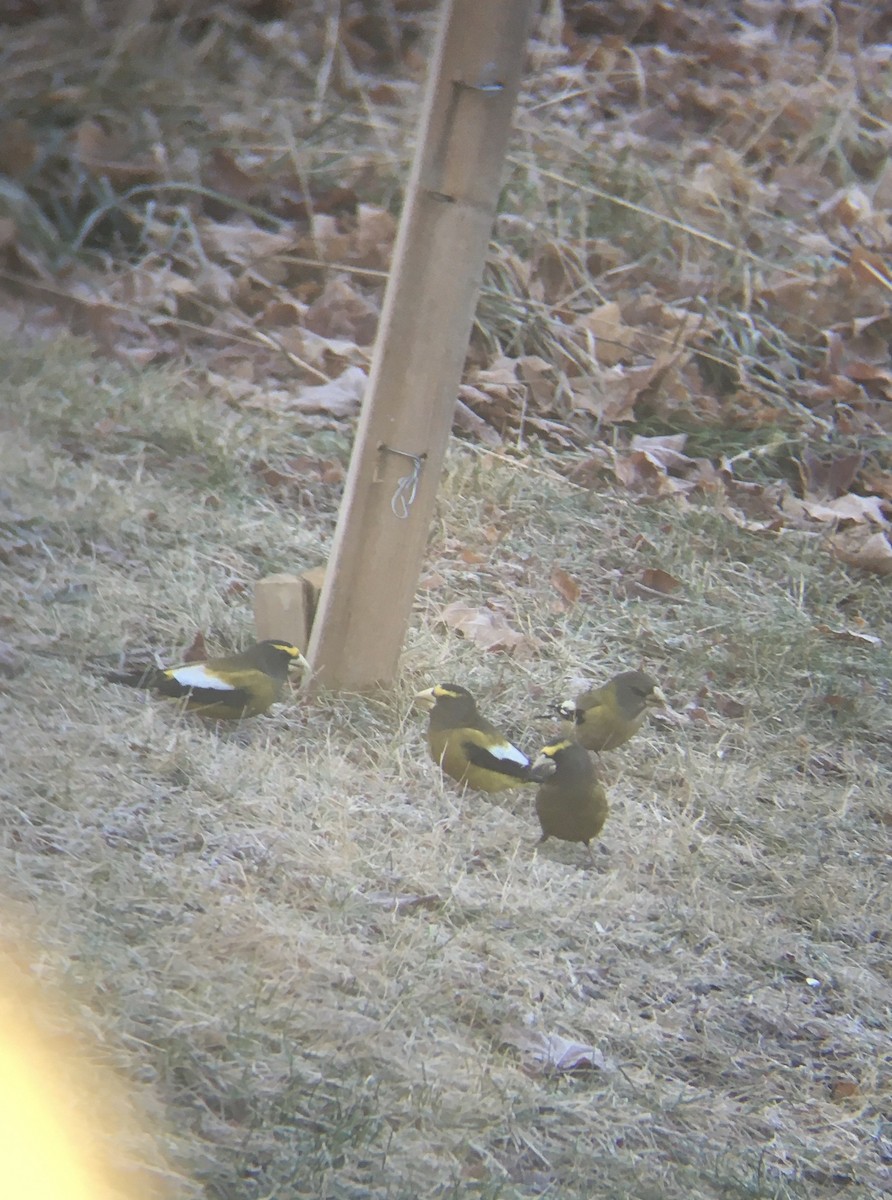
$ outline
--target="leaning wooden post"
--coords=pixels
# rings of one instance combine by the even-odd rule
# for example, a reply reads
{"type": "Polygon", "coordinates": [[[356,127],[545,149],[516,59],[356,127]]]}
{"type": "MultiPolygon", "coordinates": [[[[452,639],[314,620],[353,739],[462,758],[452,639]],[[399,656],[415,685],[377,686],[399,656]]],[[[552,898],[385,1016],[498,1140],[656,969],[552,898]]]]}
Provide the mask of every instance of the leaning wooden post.
{"type": "Polygon", "coordinates": [[[314,687],[359,690],[393,681],[420,572],[499,191],[512,114],[522,72],[534,0],[445,0],[379,331],[329,564],[309,649],[314,687]]]}

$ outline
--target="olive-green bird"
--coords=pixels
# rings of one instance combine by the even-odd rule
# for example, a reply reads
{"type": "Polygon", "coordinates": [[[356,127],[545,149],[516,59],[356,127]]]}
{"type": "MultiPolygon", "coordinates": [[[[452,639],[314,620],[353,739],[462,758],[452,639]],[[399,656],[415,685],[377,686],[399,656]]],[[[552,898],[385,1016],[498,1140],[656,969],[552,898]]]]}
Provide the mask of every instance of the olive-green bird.
{"type": "Polygon", "coordinates": [[[448,776],[473,788],[491,793],[518,786],[529,781],[529,758],[506,739],[502,733],[479,713],[473,696],[463,687],[452,684],[441,684],[418,693],[415,697],[416,703],[431,709],[427,737],[432,758],[448,776]]]}
{"type": "Polygon", "coordinates": [[[272,639],[256,643],[239,653],[163,668],[151,666],[107,674],[108,681],[147,689],[167,698],[181,701],[186,709],[210,719],[236,720],[261,714],[280,698],[292,663],[309,666],[299,649],[288,642],[272,639]]]}
{"type": "Polygon", "coordinates": [[[532,764],[530,775],[533,781],[541,782],[534,802],[542,831],[541,843],[553,836],[563,840],[584,842],[593,860],[590,842],[600,833],[608,813],[608,800],[589,753],[578,743],[567,738],[544,747],[532,764]]]}
{"type": "Polygon", "coordinates": [[[566,721],[565,732],[582,746],[597,753],[614,749],[627,742],[642,725],[650,708],[666,705],[666,697],[653,678],[642,671],[630,671],[618,674],[605,685],[582,694],[575,700],[562,701],[557,707],[558,714],[566,721]]]}

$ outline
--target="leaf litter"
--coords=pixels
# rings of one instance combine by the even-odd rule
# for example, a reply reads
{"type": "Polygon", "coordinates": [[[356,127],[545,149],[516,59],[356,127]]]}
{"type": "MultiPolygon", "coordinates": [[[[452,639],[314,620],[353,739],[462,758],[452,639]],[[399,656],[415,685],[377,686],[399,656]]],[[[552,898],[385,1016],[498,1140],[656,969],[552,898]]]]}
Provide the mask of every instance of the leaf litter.
{"type": "MultiPolygon", "coordinates": [[[[519,202],[534,162],[514,154],[471,352],[456,408],[456,432],[492,447],[516,445],[572,477],[595,444],[610,448],[616,485],[647,496],[700,504],[704,488],[724,494],[724,510],[736,521],[735,484],[761,485],[776,528],[833,529],[832,551],[860,570],[885,573],[885,540],[850,547],[844,524],[862,507],[885,531],[889,516],[888,274],[884,256],[892,227],[892,178],[878,149],[887,103],[872,83],[886,67],[876,21],[847,13],[835,54],[839,75],[816,78],[809,65],[825,32],[817,9],[804,13],[782,52],[770,44],[780,7],[765,3],[737,25],[696,9],[654,12],[646,37],[621,18],[596,38],[581,6],[569,5],[560,31],[544,19],[530,47],[536,68],[518,111],[518,125],[540,139],[550,185],[571,214],[586,198],[586,186],[570,191],[583,156],[603,229],[562,234],[519,202]],[[864,100],[838,148],[856,178],[824,169],[815,105],[852,111],[842,79],[857,60],[864,100]],[[625,201],[617,162],[651,164],[643,203],[625,201]],[[798,481],[772,468],[771,427],[783,427],[798,481]],[[751,441],[751,453],[731,456],[721,446],[729,438],[751,441]],[[632,53],[645,94],[632,87],[622,65],[632,53]],[[705,447],[692,455],[670,439],[688,436],[705,447]],[[685,433],[643,433],[660,424],[682,426],[685,433]],[[764,481],[740,475],[758,461],[764,481]]],[[[180,354],[210,377],[234,373],[240,348],[250,371],[238,402],[307,410],[310,429],[354,419],[353,371],[366,371],[396,232],[394,211],[369,197],[377,178],[391,184],[394,163],[381,163],[357,141],[334,168],[325,165],[326,136],[306,145],[304,160],[280,151],[282,119],[260,126],[249,101],[225,115],[225,134],[191,147],[171,114],[126,104],[100,117],[78,107],[86,82],[68,58],[60,69],[41,65],[31,82],[68,138],[51,145],[26,112],[0,129],[0,164],[14,181],[28,176],[32,204],[46,213],[70,210],[54,252],[23,216],[13,216],[3,246],[19,288],[55,272],[59,321],[73,312],[106,352],[139,366],[180,354]],[[248,344],[272,330],[279,332],[262,352],[248,344]],[[59,253],[67,235],[72,244],[59,275],[59,253]]],[[[387,27],[388,53],[365,55],[372,25],[344,41],[335,59],[345,67],[351,50],[414,85],[424,60],[412,57],[429,18],[399,12],[387,27]],[[412,50],[393,50],[410,27],[412,50]]],[[[395,138],[412,114],[369,66],[368,93],[378,137],[395,138]]],[[[344,85],[311,69],[310,38],[297,70],[309,94],[344,85]]],[[[9,54],[26,64],[32,43],[27,24],[18,26],[9,54]]],[[[66,27],[62,16],[43,31],[47,65],[66,27]]],[[[261,56],[273,26],[247,21],[261,56]]],[[[151,37],[170,36],[159,19],[151,37]]],[[[137,85],[153,94],[150,72],[137,85]]]]}

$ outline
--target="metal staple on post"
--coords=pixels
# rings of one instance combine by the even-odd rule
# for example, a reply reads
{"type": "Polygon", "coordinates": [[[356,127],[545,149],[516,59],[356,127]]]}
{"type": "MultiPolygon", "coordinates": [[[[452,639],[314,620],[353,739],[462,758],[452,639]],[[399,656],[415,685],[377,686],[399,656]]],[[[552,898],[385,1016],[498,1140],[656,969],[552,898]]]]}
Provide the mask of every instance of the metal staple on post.
{"type": "Polygon", "coordinates": [[[391,499],[391,510],[397,518],[403,520],[408,519],[410,509],[415,500],[423,466],[427,457],[427,453],[417,454],[397,449],[385,444],[381,443],[378,449],[382,452],[386,452],[410,459],[413,464],[411,473],[401,477],[398,481],[396,489],[391,499]]]}

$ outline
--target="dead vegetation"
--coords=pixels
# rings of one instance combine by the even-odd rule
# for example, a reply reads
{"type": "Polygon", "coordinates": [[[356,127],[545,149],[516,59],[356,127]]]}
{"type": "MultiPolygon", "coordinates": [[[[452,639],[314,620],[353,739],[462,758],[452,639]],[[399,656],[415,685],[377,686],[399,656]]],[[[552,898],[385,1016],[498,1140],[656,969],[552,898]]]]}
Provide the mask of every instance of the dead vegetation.
{"type": "MultiPolygon", "coordinates": [[[[892,571],[886,520],[890,498],[888,324],[890,214],[888,55],[883,16],[859,5],[789,11],[781,4],[709,7],[548,5],[530,45],[528,76],[456,418],[456,431],[487,445],[550,450],[557,468],[587,486],[615,485],[646,494],[706,492],[723,498],[733,519],[835,530],[832,552],[871,571],[892,571]]],[[[120,26],[111,7],[41,7],[7,32],[8,94],[0,135],[0,277],[7,286],[7,326],[59,320],[131,366],[187,361],[206,387],[235,407],[268,410],[304,429],[337,427],[356,413],[365,381],[392,247],[433,13],[417,7],[354,4],[337,11],[319,2],[297,19],[280,6],[186,6],[176,17],[149,4],[120,26]]],[[[281,489],[293,486],[303,459],[278,452],[256,464],[281,489]]]]}
{"type": "Polygon", "coordinates": [[[124,650],[174,658],[200,629],[214,652],[250,639],[250,588],[262,573],[317,564],[329,541],[387,265],[429,19],[345,5],[340,29],[321,4],[305,20],[233,6],[185,6],[177,19],[151,7],[123,29],[102,8],[38,10],[8,32],[3,324],[9,336],[0,359],[0,693],[5,745],[0,860],[10,954],[69,1004],[98,1061],[117,1070],[152,1139],[101,1123],[119,1194],[225,1197],[576,1197],[817,1200],[889,1191],[889,667],[888,268],[888,48],[872,6],[600,6],[548,5],[531,51],[531,73],[457,419],[471,441],[451,456],[399,684],[388,696],[293,700],[233,733],[218,731],[100,679],[124,650]],[[612,809],[593,871],[577,846],[542,846],[528,794],[493,803],[444,785],[427,761],[413,691],[446,678],[466,682],[519,743],[534,750],[553,729],[536,716],[577,682],[642,664],[660,679],[675,713],[605,759],[612,809]]]}
{"type": "Polygon", "coordinates": [[[246,587],[262,571],[316,562],[333,517],[321,480],[301,512],[271,502],[249,464],[278,426],[271,416],[209,421],[206,401],[175,374],[132,376],[89,359],[85,345],[54,342],[5,352],[4,413],[41,397],[40,420],[5,431],[4,721],[7,743],[2,855],[8,911],[39,938],[33,966],[77,1001],[111,1061],[154,1115],[167,1160],[187,1176],[178,1195],[588,1195],[595,1176],[608,1196],[787,1196],[878,1195],[887,1182],[882,1102],[888,1044],[888,656],[882,647],[821,632],[856,602],[865,627],[887,642],[891,632],[881,586],[831,563],[814,536],[739,530],[707,506],[680,508],[677,498],[640,506],[618,493],[595,497],[522,466],[464,452],[452,459],[400,686],[392,696],[290,703],[228,735],[102,681],[94,671],[128,646],[175,656],[199,626],[219,649],[250,638],[246,587]],[[581,673],[596,677],[641,659],[662,678],[678,716],[607,757],[613,807],[595,872],[573,846],[533,849],[538,829],[525,794],[497,805],[440,783],[427,759],[411,691],[444,676],[465,678],[529,749],[551,732],[536,716],[581,673]],[[440,616],[457,596],[521,634],[511,656],[454,634],[440,616]],[[656,561],[679,582],[673,596],[629,594],[624,584],[656,561]],[[91,434],[114,397],[120,426],[102,439],[91,434]],[[551,580],[556,564],[580,587],[572,603],[551,580]]]}

